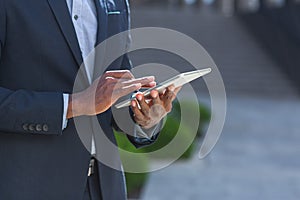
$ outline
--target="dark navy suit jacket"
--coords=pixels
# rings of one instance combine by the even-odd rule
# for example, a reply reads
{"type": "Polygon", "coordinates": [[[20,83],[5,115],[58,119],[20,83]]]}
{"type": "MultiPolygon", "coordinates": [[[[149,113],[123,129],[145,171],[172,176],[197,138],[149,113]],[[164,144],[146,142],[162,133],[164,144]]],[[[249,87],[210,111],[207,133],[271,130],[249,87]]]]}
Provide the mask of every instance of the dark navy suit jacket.
{"type": "MultiPolygon", "coordinates": [[[[81,200],[84,192],[90,156],[76,132],[73,120],[69,120],[67,128],[62,132],[63,93],[71,93],[76,75],[82,62],[81,54],[76,35],[65,0],[0,0],[0,160],[0,200],[81,200]]],[[[124,0],[97,0],[99,26],[98,43],[115,34],[128,29],[128,2],[124,0]],[[108,11],[120,11],[119,15],[108,16],[108,11]]],[[[122,172],[109,168],[99,162],[100,180],[103,199],[125,199],[124,181],[122,172]]],[[[99,122],[103,125],[105,132],[111,141],[115,143],[111,125],[113,121],[110,110],[98,116],[99,122]]],[[[113,63],[108,69],[130,69],[130,63],[126,54],[113,63]]],[[[108,152],[114,159],[119,160],[118,152],[108,152]]],[[[130,138],[138,146],[144,144],[130,138]]],[[[82,117],[88,121],[90,117],[82,117]]],[[[88,86],[83,84],[82,89],[88,86]]]]}

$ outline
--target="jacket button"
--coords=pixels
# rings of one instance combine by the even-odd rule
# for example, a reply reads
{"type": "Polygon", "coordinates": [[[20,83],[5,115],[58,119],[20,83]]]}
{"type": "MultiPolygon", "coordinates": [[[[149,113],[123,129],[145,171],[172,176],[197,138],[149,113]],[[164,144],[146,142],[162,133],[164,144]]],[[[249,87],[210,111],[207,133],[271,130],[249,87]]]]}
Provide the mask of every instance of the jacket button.
{"type": "Polygon", "coordinates": [[[23,130],[28,131],[28,124],[26,123],[22,125],[23,130]]]}
{"type": "Polygon", "coordinates": [[[35,129],[35,125],[34,124],[30,124],[28,127],[28,128],[30,131],[34,131],[35,129]]]}
{"type": "Polygon", "coordinates": [[[42,131],[42,125],[41,124],[37,124],[35,128],[37,129],[35,130],[39,132],[42,131]]]}
{"type": "Polygon", "coordinates": [[[46,124],[44,124],[42,128],[44,132],[48,132],[49,128],[48,130],[48,125],[46,124]]]}

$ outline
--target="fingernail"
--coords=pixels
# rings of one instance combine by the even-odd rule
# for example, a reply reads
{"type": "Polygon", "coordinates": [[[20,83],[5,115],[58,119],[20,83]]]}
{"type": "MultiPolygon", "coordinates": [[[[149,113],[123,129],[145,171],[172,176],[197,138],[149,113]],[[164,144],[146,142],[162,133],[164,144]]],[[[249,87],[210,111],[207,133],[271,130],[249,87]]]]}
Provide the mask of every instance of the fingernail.
{"type": "Polygon", "coordinates": [[[155,79],[155,77],[153,76],[149,76],[145,78],[152,81],[156,80],[155,79]]]}
{"type": "Polygon", "coordinates": [[[132,107],[136,107],[136,102],[134,101],[131,102],[132,107]]]}
{"type": "Polygon", "coordinates": [[[172,93],[173,92],[175,91],[175,87],[173,85],[169,87],[169,89],[172,93]]]}
{"type": "Polygon", "coordinates": [[[157,98],[158,94],[156,91],[153,91],[151,94],[151,95],[153,98],[157,98]]]}
{"type": "Polygon", "coordinates": [[[137,98],[140,102],[142,100],[142,96],[141,95],[137,95],[137,98]]]}
{"type": "Polygon", "coordinates": [[[156,86],[156,82],[151,82],[150,85],[152,87],[156,86]]]}

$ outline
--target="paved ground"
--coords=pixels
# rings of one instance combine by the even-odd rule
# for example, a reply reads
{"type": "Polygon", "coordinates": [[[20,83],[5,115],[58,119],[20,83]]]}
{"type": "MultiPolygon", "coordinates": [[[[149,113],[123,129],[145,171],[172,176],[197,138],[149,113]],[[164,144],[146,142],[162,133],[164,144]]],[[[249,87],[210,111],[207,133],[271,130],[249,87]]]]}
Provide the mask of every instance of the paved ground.
{"type": "MultiPolygon", "coordinates": [[[[205,47],[215,60],[223,76],[228,96],[228,109],[227,118],[223,134],[217,146],[209,157],[202,161],[195,158],[187,162],[174,164],[167,168],[152,174],[143,196],[143,200],[163,200],[167,199],[190,200],[254,200],[296,200],[300,198],[300,150],[299,146],[300,140],[299,130],[300,120],[300,99],[295,89],[268,55],[263,50],[259,44],[246,31],[236,18],[224,18],[211,11],[179,10],[169,9],[139,8],[133,10],[133,27],[148,26],[158,26],[170,28],[181,31],[189,35],[198,41],[205,47]]],[[[173,58],[151,52],[152,58],[178,68],[183,67],[181,62],[173,58]]],[[[202,82],[195,82],[194,86],[200,88],[202,99],[207,102],[207,94],[202,82]]],[[[142,54],[134,58],[135,63],[144,63],[150,55],[142,54]]]]}
{"type": "Polygon", "coordinates": [[[200,161],[196,157],[192,160],[184,163],[177,163],[160,171],[152,173],[144,194],[144,200],[162,200],[166,199],[183,200],[254,200],[296,200],[300,198],[300,161],[298,158],[300,154],[299,142],[300,142],[299,128],[300,116],[300,105],[299,101],[289,101],[262,99],[231,98],[228,104],[228,114],[226,124],[222,136],[212,154],[204,160],[200,161]]]}

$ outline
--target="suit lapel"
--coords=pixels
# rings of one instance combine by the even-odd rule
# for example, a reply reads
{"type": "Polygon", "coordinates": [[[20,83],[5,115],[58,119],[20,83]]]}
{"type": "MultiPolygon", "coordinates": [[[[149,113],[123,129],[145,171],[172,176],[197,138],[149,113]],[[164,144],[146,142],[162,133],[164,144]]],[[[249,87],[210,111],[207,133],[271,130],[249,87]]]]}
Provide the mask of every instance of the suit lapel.
{"type": "Polygon", "coordinates": [[[69,46],[78,65],[79,66],[81,65],[83,61],[78,41],[76,35],[75,29],[74,29],[68,8],[65,0],[48,0],[48,2],[54,14],[62,32],[69,46]]]}
{"type": "MultiPolygon", "coordinates": [[[[93,80],[94,80],[103,74],[105,70],[103,64],[104,66],[105,55],[106,51],[105,53],[106,48],[97,48],[98,45],[107,39],[107,21],[108,23],[107,14],[107,7],[106,0],[95,0],[95,4],[97,12],[98,27],[97,32],[97,36],[95,58],[95,64],[93,76],[93,80]]],[[[101,44],[104,45],[105,45],[105,43],[101,44]]]]}

